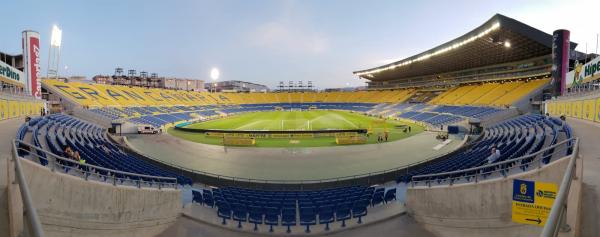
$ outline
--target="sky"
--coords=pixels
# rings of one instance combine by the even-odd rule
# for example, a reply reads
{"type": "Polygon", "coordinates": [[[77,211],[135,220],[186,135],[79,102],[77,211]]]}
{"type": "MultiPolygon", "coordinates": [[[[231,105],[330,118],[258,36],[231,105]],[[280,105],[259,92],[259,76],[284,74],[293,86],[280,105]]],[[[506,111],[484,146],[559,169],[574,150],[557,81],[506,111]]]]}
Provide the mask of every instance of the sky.
{"type": "Polygon", "coordinates": [[[42,44],[42,76],[46,71],[51,27],[56,23],[63,31],[60,67],[60,76],[77,76],[112,75],[116,67],[156,73],[160,76],[198,79],[210,81],[210,68],[220,68],[220,80],[239,80],[259,83],[275,88],[280,81],[311,81],[318,89],[352,86],[365,86],[364,81],[353,75],[352,72],[393,62],[417,54],[451,40],[479,26],[497,13],[513,18],[550,34],[557,29],[571,30],[571,40],[580,44],[576,50],[584,52],[586,43],[588,52],[596,52],[596,39],[600,28],[588,9],[600,9],[600,1],[586,0],[564,1],[545,1],[515,0],[493,1],[457,0],[453,1],[351,0],[147,0],[121,0],[51,1],[11,0],[2,4],[3,19],[0,23],[0,51],[12,54],[21,54],[21,31],[28,29],[40,32],[42,44]]]}

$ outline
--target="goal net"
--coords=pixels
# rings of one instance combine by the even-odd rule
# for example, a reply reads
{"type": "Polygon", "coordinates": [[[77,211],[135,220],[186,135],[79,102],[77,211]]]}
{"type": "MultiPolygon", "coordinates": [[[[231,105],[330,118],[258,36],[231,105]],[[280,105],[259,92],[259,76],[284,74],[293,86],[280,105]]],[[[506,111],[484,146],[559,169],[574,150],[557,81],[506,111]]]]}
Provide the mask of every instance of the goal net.
{"type": "Polygon", "coordinates": [[[283,130],[312,130],[312,125],[310,121],[311,120],[303,119],[297,119],[293,120],[281,120],[281,124],[280,129],[283,130]]]}

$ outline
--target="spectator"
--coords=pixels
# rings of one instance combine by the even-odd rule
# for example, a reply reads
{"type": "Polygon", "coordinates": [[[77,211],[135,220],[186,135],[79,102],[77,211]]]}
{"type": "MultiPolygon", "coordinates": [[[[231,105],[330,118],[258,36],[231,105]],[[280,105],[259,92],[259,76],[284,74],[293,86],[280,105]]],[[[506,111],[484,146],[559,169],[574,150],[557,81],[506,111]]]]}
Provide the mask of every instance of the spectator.
{"type": "Polygon", "coordinates": [[[66,147],[64,152],[65,152],[67,158],[72,159],[73,159],[74,154],[72,149],[68,146],[66,147]]]}
{"type": "Polygon", "coordinates": [[[494,163],[495,162],[499,159],[501,154],[499,149],[496,148],[496,146],[493,146],[492,149],[490,156],[487,158],[488,162],[488,164],[494,163]]]}
{"type": "Polygon", "coordinates": [[[80,161],[81,159],[80,155],[78,151],[76,151],[73,153],[73,157],[72,158],[76,161],[80,161]]]}
{"type": "Polygon", "coordinates": [[[387,131],[385,132],[384,133],[385,142],[389,141],[388,140],[388,136],[389,136],[387,131]]]}

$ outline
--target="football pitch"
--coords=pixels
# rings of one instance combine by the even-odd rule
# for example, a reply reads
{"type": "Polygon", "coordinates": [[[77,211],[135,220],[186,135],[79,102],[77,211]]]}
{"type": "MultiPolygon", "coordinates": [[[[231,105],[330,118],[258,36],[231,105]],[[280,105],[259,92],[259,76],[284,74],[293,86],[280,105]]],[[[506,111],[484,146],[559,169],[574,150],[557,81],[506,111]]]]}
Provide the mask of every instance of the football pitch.
{"type": "MultiPolygon", "coordinates": [[[[367,116],[362,114],[345,111],[311,110],[313,111],[278,111],[256,112],[245,113],[189,125],[185,128],[202,129],[231,130],[248,130],[279,131],[298,131],[346,129],[367,129],[374,134],[368,137],[367,143],[377,143],[377,134],[382,134],[387,130],[389,134],[388,142],[404,138],[422,132],[423,128],[417,125],[393,120],[383,120],[379,118],[367,116]],[[411,133],[404,132],[404,128],[400,128],[401,125],[407,125],[411,126],[411,133]]],[[[336,145],[334,137],[315,137],[311,138],[265,138],[257,139],[256,147],[308,147],[331,146],[336,145]]],[[[204,134],[188,132],[172,129],[167,130],[171,135],[188,140],[207,144],[222,145],[222,138],[209,137],[204,134]]]]}
{"type": "Polygon", "coordinates": [[[205,129],[242,130],[313,130],[336,129],[367,129],[371,121],[381,119],[365,116],[360,114],[343,111],[326,111],[315,110],[311,111],[275,111],[246,113],[225,118],[194,124],[186,126],[190,128],[205,129]]]}

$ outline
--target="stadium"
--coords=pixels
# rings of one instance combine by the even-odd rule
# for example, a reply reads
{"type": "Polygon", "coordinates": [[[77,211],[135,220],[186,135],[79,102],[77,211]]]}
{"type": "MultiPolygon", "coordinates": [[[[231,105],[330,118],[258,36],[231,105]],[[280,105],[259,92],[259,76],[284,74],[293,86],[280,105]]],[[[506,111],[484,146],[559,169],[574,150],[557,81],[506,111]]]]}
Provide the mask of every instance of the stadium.
{"type": "MultiPolygon", "coordinates": [[[[227,88],[216,83],[166,77],[117,68],[112,76],[97,75],[91,80],[59,76],[58,69],[62,34],[56,25],[52,32],[47,76],[41,77],[39,49],[41,34],[30,30],[22,31],[23,55],[0,54],[0,109],[1,145],[0,168],[5,171],[0,181],[0,236],[410,236],[598,236],[598,167],[598,135],[600,127],[599,55],[575,50],[579,44],[570,41],[571,31],[562,28],[548,33],[503,14],[497,14],[464,34],[406,58],[368,68],[349,68],[347,73],[368,84],[363,88],[321,90],[301,85],[267,91],[257,82],[230,81],[227,88]]],[[[217,81],[220,72],[212,70],[211,78],[217,81]]]]}

